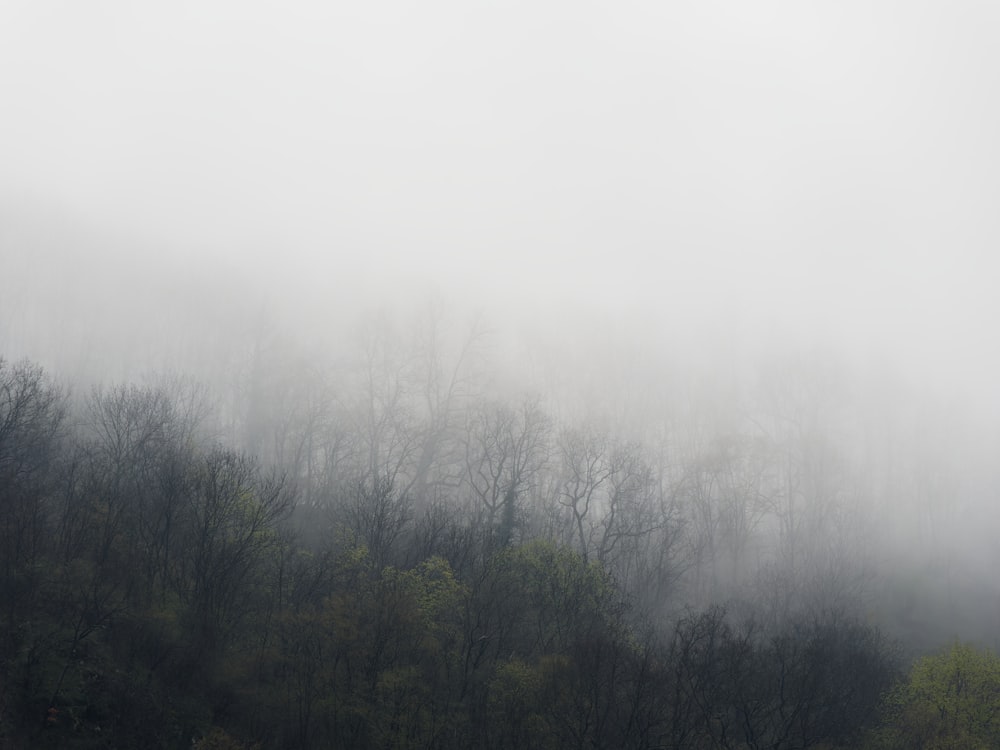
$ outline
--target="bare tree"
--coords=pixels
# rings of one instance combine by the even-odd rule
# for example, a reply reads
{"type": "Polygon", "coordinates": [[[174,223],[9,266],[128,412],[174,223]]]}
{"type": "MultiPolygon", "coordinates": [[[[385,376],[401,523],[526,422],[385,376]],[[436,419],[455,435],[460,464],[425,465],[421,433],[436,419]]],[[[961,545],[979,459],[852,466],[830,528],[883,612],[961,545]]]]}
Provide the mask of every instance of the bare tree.
{"type": "Polygon", "coordinates": [[[261,473],[255,460],[245,455],[222,449],[215,449],[202,457],[197,464],[192,481],[193,498],[185,511],[185,554],[177,560],[178,577],[184,597],[191,607],[205,647],[212,648],[245,617],[250,614],[254,593],[250,585],[270,551],[277,549],[281,544],[274,527],[290,512],[294,498],[285,488],[280,477],[261,473]]]}
{"type": "Polygon", "coordinates": [[[0,357],[0,583],[8,612],[11,617],[22,598],[30,597],[37,584],[34,577],[37,567],[35,563],[41,553],[48,529],[48,514],[53,466],[58,457],[66,409],[66,397],[49,379],[41,368],[26,362],[12,365],[0,357]]]}
{"type": "Polygon", "coordinates": [[[356,542],[363,544],[377,569],[391,562],[396,551],[396,544],[404,530],[410,522],[412,516],[410,499],[404,494],[396,490],[389,479],[376,480],[374,487],[361,481],[353,491],[346,507],[346,517],[348,526],[356,542]]]}
{"type": "Polygon", "coordinates": [[[357,477],[372,487],[387,480],[394,486],[406,482],[418,452],[417,430],[412,379],[413,362],[410,352],[404,347],[387,319],[382,317],[369,322],[363,331],[361,359],[353,373],[355,381],[347,391],[348,399],[344,404],[346,414],[351,419],[354,433],[359,436],[357,477]]]}
{"type": "Polygon", "coordinates": [[[440,306],[432,303],[419,321],[414,338],[417,343],[415,376],[418,380],[424,416],[418,436],[419,448],[415,458],[412,475],[403,490],[419,503],[442,499],[444,494],[457,489],[463,474],[460,445],[461,415],[477,392],[476,370],[481,356],[481,346],[486,334],[480,319],[476,319],[468,331],[454,344],[448,340],[444,317],[440,306]]]}
{"type": "Polygon", "coordinates": [[[476,513],[480,521],[489,529],[495,529],[499,543],[503,546],[509,543],[516,523],[519,497],[532,487],[538,473],[547,464],[550,421],[538,405],[537,400],[525,399],[517,409],[494,403],[483,404],[471,412],[468,420],[465,447],[466,478],[476,503],[476,513]]]}
{"type": "Polygon", "coordinates": [[[597,516],[605,509],[598,507],[604,488],[614,473],[615,467],[610,455],[611,449],[608,439],[594,430],[568,429],[561,433],[557,442],[557,454],[560,460],[562,478],[559,488],[558,501],[570,514],[569,520],[574,530],[575,544],[586,561],[592,545],[597,516]]]}

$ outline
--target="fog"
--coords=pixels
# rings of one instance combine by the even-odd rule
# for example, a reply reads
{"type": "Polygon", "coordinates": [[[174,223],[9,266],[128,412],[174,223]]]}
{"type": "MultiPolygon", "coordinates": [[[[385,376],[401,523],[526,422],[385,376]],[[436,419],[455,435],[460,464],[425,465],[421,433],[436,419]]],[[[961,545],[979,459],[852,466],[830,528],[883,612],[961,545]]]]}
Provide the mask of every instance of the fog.
{"type": "MultiPolygon", "coordinates": [[[[541,396],[552,413],[573,421],[595,414],[646,441],[661,410],[705,410],[717,426],[745,417],[740,405],[788,369],[819,374],[820,403],[851,403],[823,428],[866,416],[863,431],[883,458],[906,454],[903,461],[871,469],[871,483],[914,470],[906,479],[928,503],[955,501],[956,533],[985,537],[966,544],[969,567],[986,579],[997,521],[994,458],[1000,412],[999,257],[1000,57],[996,44],[1000,10],[982,3],[488,2],[68,2],[15,0],[0,7],[0,356],[35,359],[62,377],[117,382],[166,368],[217,379],[263,334],[294,342],[296,358],[328,364],[349,348],[363,322],[385,314],[402,331],[428,309],[442,310],[456,342],[477,326],[489,332],[493,378],[541,396]],[[918,468],[950,466],[940,487],[922,488],[918,468]]],[[[901,548],[914,545],[910,523],[889,523],[901,548]]]]}
{"type": "Polygon", "coordinates": [[[68,213],[129,238],[129,252],[222,257],[269,281],[278,301],[308,280],[326,295],[362,281],[380,295],[422,283],[500,307],[534,308],[542,315],[568,304],[640,314],[655,325],[681,315],[689,326],[738,325],[806,338],[819,330],[959,380],[996,365],[994,296],[990,292],[997,191],[995,13],[981,4],[944,8],[931,3],[827,4],[807,8],[778,3],[616,4],[469,4],[179,3],[157,11],[127,3],[12,3],[3,14],[3,193],[54,214],[68,213]]]}

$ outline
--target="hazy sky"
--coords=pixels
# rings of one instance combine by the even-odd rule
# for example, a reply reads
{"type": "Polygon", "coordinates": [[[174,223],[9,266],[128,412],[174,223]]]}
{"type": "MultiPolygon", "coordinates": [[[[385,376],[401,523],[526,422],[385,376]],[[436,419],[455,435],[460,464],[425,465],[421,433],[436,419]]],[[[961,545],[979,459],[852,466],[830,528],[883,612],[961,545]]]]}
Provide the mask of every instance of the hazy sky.
{"type": "Polygon", "coordinates": [[[209,253],[239,259],[290,295],[330,293],[385,277],[387,286],[433,280],[441,290],[491,304],[559,312],[575,304],[680,327],[739,325],[749,335],[773,328],[799,336],[818,330],[866,351],[890,351],[909,364],[988,384],[996,377],[1000,219],[1000,5],[966,2],[575,2],[519,1],[137,2],[0,0],[0,199],[73,214],[98,227],[140,238],[188,260],[209,253]]]}

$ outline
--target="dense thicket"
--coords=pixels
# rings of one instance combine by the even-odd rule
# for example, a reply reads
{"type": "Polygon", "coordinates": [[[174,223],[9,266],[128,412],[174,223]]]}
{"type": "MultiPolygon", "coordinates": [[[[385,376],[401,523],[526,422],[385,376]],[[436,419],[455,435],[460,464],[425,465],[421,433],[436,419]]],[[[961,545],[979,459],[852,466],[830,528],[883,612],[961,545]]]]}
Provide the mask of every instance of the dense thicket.
{"type": "Polygon", "coordinates": [[[855,553],[864,535],[853,506],[860,492],[847,470],[848,459],[822,434],[806,400],[751,432],[714,433],[659,451],[590,422],[558,421],[537,397],[505,398],[477,389],[462,357],[449,368],[429,358],[422,373],[376,342],[366,349],[362,368],[345,376],[341,391],[307,377],[281,382],[264,365],[250,372],[243,398],[227,402],[181,380],[107,387],[74,399],[35,364],[0,362],[0,742],[9,747],[514,748],[793,748],[857,746],[881,716],[883,730],[866,741],[888,742],[898,713],[924,710],[891,688],[898,666],[896,652],[870,623],[867,557],[855,553]]]}

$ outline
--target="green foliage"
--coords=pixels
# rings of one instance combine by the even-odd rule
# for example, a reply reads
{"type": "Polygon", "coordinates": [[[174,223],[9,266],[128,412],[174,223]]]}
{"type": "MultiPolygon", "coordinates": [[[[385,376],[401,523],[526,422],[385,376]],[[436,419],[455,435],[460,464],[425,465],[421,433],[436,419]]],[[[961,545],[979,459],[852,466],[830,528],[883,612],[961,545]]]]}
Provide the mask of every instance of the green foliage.
{"type": "Polygon", "coordinates": [[[237,740],[219,727],[213,727],[204,737],[194,742],[191,746],[196,750],[259,750],[259,745],[255,743],[251,744],[237,740]]]}
{"type": "Polygon", "coordinates": [[[504,727],[504,739],[497,737],[499,747],[528,748],[541,746],[547,730],[542,712],[544,701],[544,677],[541,665],[528,663],[518,659],[513,659],[498,666],[489,686],[488,711],[491,726],[504,727]]]}
{"type": "Polygon", "coordinates": [[[497,576],[517,592],[518,606],[525,618],[520,627],[520,646],[526,653],[543,654],[564,651],[577,641],[616,627],[622,612],[620,597],[610,578],[598,563],[585,561],[581,555],[572,549],[547,541],[534,541],[521,546],[504,550],[493,560],[497,576]]]}
{"type": "Polygon", "coordinates": [[[979,650],[969,645],[957,643],[944,652],[919,659],[912,668],[907,679],[891,691],[885,699],[882,725],[869,738],[869,746],[874,750],[893,750],[905,748],[923,748],[927,750],[975,750],[1000,747],[1000,658],[991,652],[979,650]]]}
{"type": "Polygon", "coordinates": [[[413,645],[425,652],[427,657],[438,663],[455,645],[460,635],[460,617],[463,599],[466,595],[466,588],[457,581],[447,561],[439,557],[435,557],[421,563],[414,569],[405,572],[388,567],[383,573],[381,584],[383,588],[393,589],[398,597],[397,604],[401,613],[405,608],[413,620],[413,645]]]}

